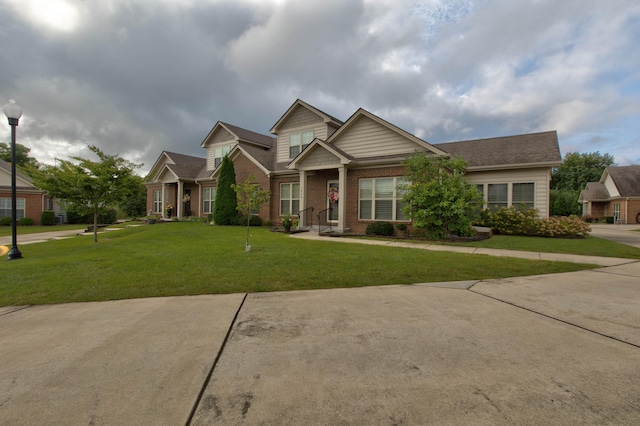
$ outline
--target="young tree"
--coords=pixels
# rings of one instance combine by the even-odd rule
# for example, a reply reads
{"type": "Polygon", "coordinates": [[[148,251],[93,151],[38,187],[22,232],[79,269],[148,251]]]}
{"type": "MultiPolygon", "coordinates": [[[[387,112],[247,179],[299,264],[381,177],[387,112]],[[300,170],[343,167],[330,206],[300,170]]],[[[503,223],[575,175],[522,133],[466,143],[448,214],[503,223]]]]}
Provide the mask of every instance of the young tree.
{"type": "Polygon", "coordinates": [[[255,177],[250,174],[243,183],[232,186],[236,193],[237,201],[237,209],[242,215],[247,217],[247,227],[245,247],[249,252],[249,231],[251,215],[253,211],[259,211],[264,204],[270,199],[270,191],[264,189],[255,182],[255,177]]]}
{"type": "Polygon", "coordinates": [[[415,153],[405,163],[406,179],[404,200],[408,203],[403,211],[412,219],[414,227],[426,229],[428,236],[433,239],[441,239],[453,234],[460,236],[467,236],[472,234],[472,219],[479,210],[481,204],[480,195],[475,186],[470,184],[465,175],[466,161],[458,157],[453,158],[428,155],[424,153],[415,153]]]}
{"type": "Polygon", "coordinates": [[[235,168],[232,161],[225,155],[220,166],[221,167],[218,181],[213,214],[214,222],[218,225],[231,225],[237,215],[237,201],[236,194],[232,186],[236,184],[235,168]]]}
{"type": "Polygon", "coordinates": [[[45,165],[33,175],[34,186],[46,191],[53,197],[62,200],[70,209],[79,213],[92,213],[94,220],[94,242],[97,242],[97,222],[99,213],[105,208],[122,202],[132,193],[138,181],[133,171],[143,165],[135,164],[114,155],[107,155],[95,146],[89,146],[90,150],[97,155],[99,161],[94,161],[80,157],[70,157],[76,161],[59,160],[59,165],[55,166],[45,165]]]}

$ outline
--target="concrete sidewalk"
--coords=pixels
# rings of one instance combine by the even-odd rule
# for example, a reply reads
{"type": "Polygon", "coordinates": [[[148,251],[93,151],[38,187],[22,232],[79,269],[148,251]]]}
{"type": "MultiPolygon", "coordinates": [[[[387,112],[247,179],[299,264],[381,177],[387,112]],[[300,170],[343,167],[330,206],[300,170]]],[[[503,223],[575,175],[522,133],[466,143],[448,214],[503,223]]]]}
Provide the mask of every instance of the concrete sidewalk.
{"type": "Polygon", "coordinates": [[[640,284],[640,261],[625,265],[572,273],[485,281],[249,294],[162,298],[0,309],[0,417],[6,425],[208,424],[464,424],[485,425],[538,424],[637,424],[640,420],[640,284]]]}

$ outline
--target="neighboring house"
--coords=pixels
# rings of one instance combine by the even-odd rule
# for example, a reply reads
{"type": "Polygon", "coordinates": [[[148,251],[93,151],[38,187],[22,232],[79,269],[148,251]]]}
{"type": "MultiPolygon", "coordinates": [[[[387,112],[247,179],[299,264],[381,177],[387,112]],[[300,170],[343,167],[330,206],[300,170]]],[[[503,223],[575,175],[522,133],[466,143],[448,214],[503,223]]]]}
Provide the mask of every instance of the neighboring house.
{"type": "Polygon", "coordinates": [[[275,223],[286,214],[299,216],[301,227],[331,224],[334,231],[363,233],[368,225],[375,221],[408,222],[402,211],[402,192],[397,188],[403,181],[405,160],[417,151],[436,156],[459,155],[469,162],[468,175],[483,195],[486,208],[516,206],[523,204],[539,210],[540,217],[548,217],[551,168],[562,163],[556,131],[523,135],[438,144],[430,144],[363,109],[358,110],[344,122],[300,100],[296,100],[270,130],[271,136],[260,134],[221,122],[216,123],[201,145],[207,152],[206,158],[193,157],[164,151],[159,157],[146,179],[147,191],[147,209],[153,214],[166,217],[166,205],[177,206],[177,216],[206,216],[213,211],[218,165],[227,153],[234,164],[237,182],[243,182],[250,173],[262,187],[271,191],[271,198],[258,215],[275,223]],[[188,194],[189,206],[184,198],[188,194]]]}
{"type": "MultiPolygon", "coordinates": [[[[38,190],[33,186],[31,178],[19,172],[16,172],[16,217],[18,220],[24,217],[27,217],[33,220],[34,225],[40,225],[41,215],[43,210],[52,209],[54,204],[44,191],[38,190]]],[[[0,159],[0,218],[5,217],[11,217],[11,164],[0,159]]]]}
{"type": "Polygon", "coordinates": [[[631,223],[640,223],[640,165],[633,165],[629,166],[610,166],[605,169],[599,182],[589,182],[584,190],[580,192],[579,201],[583,207],[583,215],[601,219],[608,216],[613,217],[614,223],[626,224],[631,223]]]}

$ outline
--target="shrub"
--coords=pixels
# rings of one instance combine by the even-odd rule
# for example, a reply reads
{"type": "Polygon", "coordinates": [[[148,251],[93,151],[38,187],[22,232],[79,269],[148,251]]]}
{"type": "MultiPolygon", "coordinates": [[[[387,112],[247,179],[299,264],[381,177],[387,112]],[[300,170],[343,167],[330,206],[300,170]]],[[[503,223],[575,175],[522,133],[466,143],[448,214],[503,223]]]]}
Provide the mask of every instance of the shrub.
{"type": "Polygon", "coordinates": [[[0,226],[10,226],[12,222],[12,221],[11,217],[3,217],[1,218],[0,219],[0,226]]]}
{"type": "Polygon", "coordinates": [[[41,215],[41,225],[46,226],[51,226],[56,224],[56,216],[54,211],[52,210],[44,210],[41,215]]]}
{"type": "Polygon", "coordinates": [[[28,217],[24,217],[19,219],[18,224],[21,226],[32,226],[33,224],[33,219],[32,219],[28,217]]]}
{"type": "Polygon", "coordinates": [[[581,217],[575,215],[567,216],[544,218],[538,218],[536,209],[518,210],[511,207],[491,212],[487,211],[483,213],[482,217],[483,225],[491,228],[494,233],[506,235],[521,235],[532,236],[553,237],[586,236],[591,230],[589,224],[583,221],[581,217]]]}
{"type": "Polygon", "coordinates": [[[263,221],[263,226],[268,227],[272,227],[273,225],[273,224],[272,220],[268,219],[267,219],[263,221]]]}
{"type": "Polygon", "coordinates": [[[390,236],[394,234],[394,225],[389,222],[375,222],[367,226],[366,231],[366,235],[373,235],[390,236]]]}
{"type": "Polygon", "coordinates": [[[403,231],[403,232],[407,230],[407,225],[403,223],[399,223],[396,225],[396,229],[400,230],[398,231],[403,231]]]}
{"type": "Polygon", "coordinates": [[[604,219],[605,223],[612,224],[614,223],[614,216],[605,216],[604,219]]]}

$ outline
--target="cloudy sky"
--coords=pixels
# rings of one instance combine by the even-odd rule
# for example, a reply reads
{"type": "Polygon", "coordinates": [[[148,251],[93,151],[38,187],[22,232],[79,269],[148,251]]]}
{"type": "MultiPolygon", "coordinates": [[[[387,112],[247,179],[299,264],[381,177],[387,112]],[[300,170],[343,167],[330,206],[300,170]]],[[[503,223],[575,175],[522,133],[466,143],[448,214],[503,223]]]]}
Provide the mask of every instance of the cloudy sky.
{"type": "MultiPolygon", "coordinates": [[[[598,151],[613,154],[619,165],[640,164],[640,3],[636,0],[91,0],[0,0],[0,105],[14,98],[25,112],[18,128],[18,142],[31,148],[31,155],[46,164],[71,155],[88,156],[87,143],[144,165],[140,174],[146,173],[163,150],[205,156],[200,144],[218,119],[265,134],[297,97],[345,121],[360,106],[431,143],[557,130],[562,153],[598,151]]],[[[0,127],[0,141],[10,142],[10,130],[5,119],[0,127]]]]}

